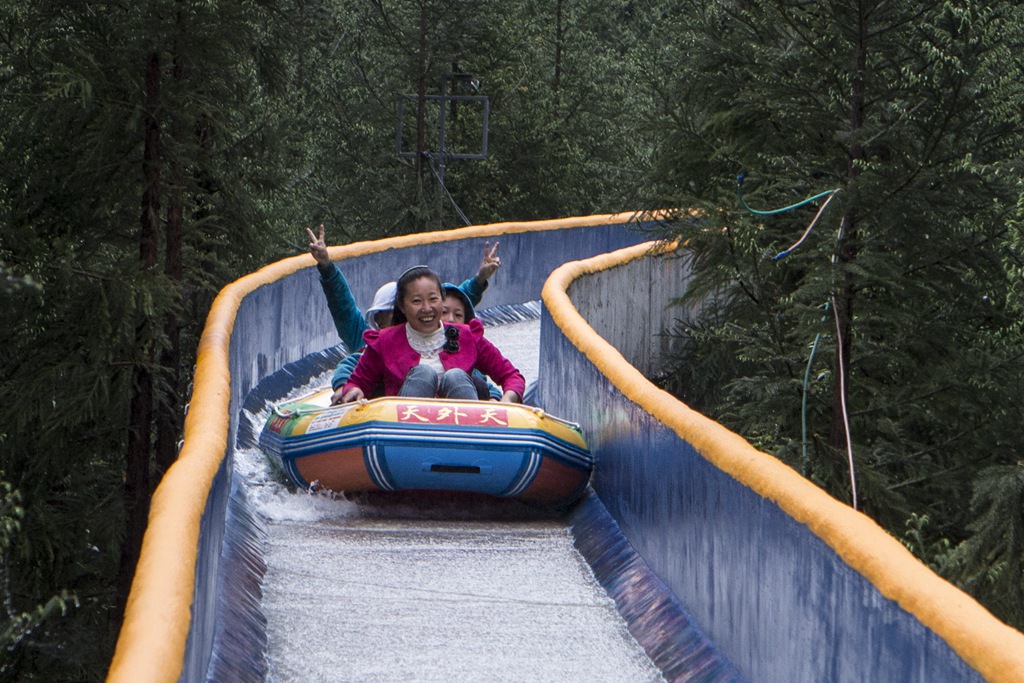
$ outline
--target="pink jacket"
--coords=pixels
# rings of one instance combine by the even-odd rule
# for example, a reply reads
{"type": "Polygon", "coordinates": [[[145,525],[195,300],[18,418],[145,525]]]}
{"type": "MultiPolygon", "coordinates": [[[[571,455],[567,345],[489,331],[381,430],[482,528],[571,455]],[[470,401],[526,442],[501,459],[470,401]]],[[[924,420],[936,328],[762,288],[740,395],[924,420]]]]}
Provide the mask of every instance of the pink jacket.
{"type": "MultiPolygon", "coordinates": [[[[345,393],[356,387],[360,388],[366,396],[370,396],[373,389],[383,382],[386,395],[397,395],[409,371],[420,362],[420,356],[408,343],[404,324],[380,330],[367,330],[363,336],[366,347],[357,365],[343,389],[345,393]]],[[[521,373],[506,359],[494,345],[484,338],[483,324],[477,318],[464,325],[445,323],[445,327],[455,327],[459,329],[459,349],[456,353],[439,352],[439,359],[446,370],[458,368],[470,373],[476,368],[487,375],[505,391],[515,391],[521,398],[525,389],[525,380],[521,373]]]]}

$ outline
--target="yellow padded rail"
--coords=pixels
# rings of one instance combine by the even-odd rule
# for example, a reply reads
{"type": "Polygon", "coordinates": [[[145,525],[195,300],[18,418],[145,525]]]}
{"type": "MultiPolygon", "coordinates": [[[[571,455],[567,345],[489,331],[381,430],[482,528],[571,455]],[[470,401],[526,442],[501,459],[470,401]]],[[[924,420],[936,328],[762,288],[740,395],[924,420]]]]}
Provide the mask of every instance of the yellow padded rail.
{"type": "MultiPolygon", "coordinates": [[[[149,519],[126,608],[126,612],[107,679],[113,683],[174,682],[181,676],[190,621],[201,520],[210,487],[226,452],[230,401],[229,352],[231,335],[239,305],[248,293],[316,263],[309,254],[284,259],[227,285],[215,299],[199,343],[193,393],[184,428],[184,444],[176,462],[169,468],[152,497],[149,519]]],[[[383,251],[448,241],[632,222],[637,215],[624,213],[529,222],[510,222],[397,237],[328,248],[331,258],[337,261],[383,251]]]]}
{"type": "Polygon", "coordinates": [[[624,395],[691,444],[700,455],[744,485],[773,502],[829,545],[848,565],[877,587],[881,594],[894,601],[947,642],[956,653],[988,681],[1006,683],[1024,681],[1024,635],[995,618],[974,599],[934,573],[870,518],[839,502],[771,455],[758,451],[743,438],[686,406],[668,393],[653,385],[583,319],[571,302],[566,291],[575,279],[655,254],[671,252],[676,246],[650,242],[577,262],[568,263],[555,270],[545,284],[541,297],[552,318],[565,335],[624,395]]]}

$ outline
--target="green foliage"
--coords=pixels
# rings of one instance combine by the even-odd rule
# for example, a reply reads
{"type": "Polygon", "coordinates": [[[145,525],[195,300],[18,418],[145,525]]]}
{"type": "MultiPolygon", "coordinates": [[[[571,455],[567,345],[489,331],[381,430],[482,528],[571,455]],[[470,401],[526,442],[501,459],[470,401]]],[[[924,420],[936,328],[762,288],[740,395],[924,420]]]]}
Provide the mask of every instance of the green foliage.
{"type": "MultiPolygon", "coordinates": [[[[392,234],[462,225],[453,201],[472,223],[532,219],[620,210],[629,206],[650,142],[633,139],[637,112],[648,102],[635,87],[632,45],[620,22],[632,25],[619,1],[546,3],[533,0],[470,4],[440,0],[419,3],[361,3],[305,24],[303,30],[309,50],[300,69],[302,87],[292,113],[309,150],[303,159],[303,196],[315,209],[309,222],[325,221],[347,239],[363,239],[376,230],[392,234]],[[489,157],[484,161],[450,160],[441,187],[439,162],[396,157],[396,95],[417,96],[421,83],[426,96],[438,95],[446,75],[456,72],[472,73],[480,82],[480,94],[490,100],[489,157]],[[559,5],[562,9],[562,35],[557,34],[559,5]]],[[[449,150],[480,152],[477,106],[462,103],[448,111],[449,150]]],[[[428,101],[424,119],[426,150],[437,153],[439,109],[428,101]]],[[[403,151],[415,151],[416,99],[405,104],[403,151]]],[[[449,82],[446,87],[451,94],[472,96],[473,92],[449,82]]]]}
{"type": "Polygon", "coordinates": [[[951,548],[948,538],[940,538],[937,542],[931,539],[935,536],[929,530],[931,519],[926,515],[919,515],[915,513],[907,520],[905,531],[901,540],[907,548],[936,572],[941,572],[948,559],[951,548]]]}
{"type": "Polygon", "coordinates": [[[11,295],[28,291],[39,291],[39,285],[28,275],[23,275],[19,276],[11,274],[3,262],[0,262],[0,293],[7,295],[11,295]]]}
{"type": "Polygon", "coordinates": [[[998,617],[1012,624],[1024,624],[1024,592],[1020,589],[1024,582],[1024,460],[1015,464],[990,467],[983,470],[976,476],[971,507],[974,518],[968,527],[974,534],[946,557],[945,574],[984,604],[998,617]]]}
{"type": "MultiPolygon", "coordinates": [[[[849,422],[859,506],[898,536],[908,519],[925,519],[912,546],[934,565],[945,542],[979,559],[996,537],[979,538],[966,502],[989,468],[1006,467],[1018,460],[1024,401],[1021,323],[1021,151],[1024,141],[1018,50],[1024,19],[1017,3],[816,2],[755,2],[676,3],[661,12],[668,44],[651,48],[647,74],[660,98],[660,116],[650,124],[662,133],[651,181],[652,203],[699,209],[699,219],[682,216],[666,225],[664,234],[685,238],[698,270],[686,301],[708,301],[698,319],[679,324],[685,350],[669,363],[665,386],[803,472],[841,500],[852,501],[842,404],[849,422]],[[744,172],[743,200],[761,212],[785,207],[823,191],[839,190],[804,242],[787,257],[773,261],[810,226],[822,202],[770,215],[748,212],[737,195],[737,177],[744,172]]],[[[1024,626],[1024,613],[1001,611],[1017,627],[1024,626]]]]}
{"type": "Polygon", "coordinates": [[[69,605],[78,606],[78,599],[64,591],[50,598],[44,603],[24,611],[17,609],[10,585],[9,553],[21,534],[20,522],[24,515],[19,492],[13,489],[8,482],[0,480],[0,573],[3,613],[0,617],[0,651],[4,656],[0,658],[0,679],[15,670],[13,659],[20,645],[32,636],[33,632],[58,613],[65,615],[69,605]]]}
{"type": "MultiPolygon", "coordinates": [[[[0,329],[0,433],[6,434],[0,465],[24,499],[21,531],[6,563],[18,612],[33,615],[64,589],[79,597],[81,608],[50,616],[16,645],[4,675],[23,680],[101,680],[117,633],[118,586],[128,577],[137,521],[178,436],[198,336],[211,301],[223,284],[273,259],[306,251],[303,227],[321,222],[342,242],[461,224],[446,191],[473,222],[555,217],[632,207],[632,190],[651,143],[632,134],[638,112],[650,105],[633,83],[636,64],[630,31],[647,23],[618,2],[480,2],[346,3],[307,1],[94,3],[77,0],[42,0],[0,5],[0,299],[9,323],[0,329]],[[489,159],[449,163],[443,189],[429,165],[395,157],[395,95],[402,93],[436,95],[444,76],[456,69],[475,74],[492,103],[489,159]],[[152,419],[132,412],[133,405],[154,411],[152,419]]],[[[449,115],[451,141],[476,141],[478,123],[468,105],[449,115]]],[[[436,123],[436,109],[426,118],[428,133],[436,123]]]]}
{"type": "MultiPolygon", "coordinates": [[[[0,301],[9,323],[0,329],[1,469],[20,494],[17,517],[5,501],[4,572],[9,579],[4,674],[22,680],[101,680],[118,630],[114,581],[133,513],[125,493],[128,434],[138,432],[160,458],[179,427],[196,345],[210,302],[223,284],[271,260],[305,251],[304,227],[322,222],[342,242],[462,224],[455,205],[475,224],[634,209],[641,194],[652,205],[701,209],[701,219],[666,222],[665,234],[684,236],[700,270],[687,297],[706,301],[702,317],[679,326],[686,352],[667,368],[666,383],[684,398],[783,458],[844,500],[850,496],[847,463],[835,440],[837,378],[834,300],[845,330],[848,402],[862,507],[899,534],[923,557],[980,595],[1003,596],[1019,564],[1019,544],[986,529],[1017,493],[996,477],[1018,459],[1024,310],[1024,214],[1020,181],[1020,10],[1012,3],[828,3],[524,0],[496,3],[432,0],[410,3],[307,1],[95,3],[78,0],[43,0],[0,5],[0,301]],[[491,102],[489,157],[484,161],[451,161],[440,184],[437,162],[396,157],[396,95],[437,94],[447,74],[472,72],[491,102]],[[737,202],[735,176],[743,170],[746,202],[758,209],[787,205],[823,190],[841,189],[804,244],[783,261],[770,261],[808,226],[816,207],[756,217],[737,202]],[[130,411],[144,377],[154,378],[153,424],[138,424],[130,411]],[[155,267],[144,262],[143,223],[156,232],[155,267]],[[800,407],[806,394],[808,438],[800,407]],[[964,506],[974,482],[975,506],[964,506]]],[[[480,112],[461,104],[447,113],[449,143],[475,148],[480,112]]],[[[437,152],[437,109],[425,108],[426,149],[437,152]]],[[[1003,617],[1020,624],[1016,606],[1003,617]]]]}
{"type": "MultiPolygon", "coordinates": [[[[291,43],[289,18],[276,3],[199,3],[159,2],[125,5],[46,1],[0,9],[0,66],[5,67],[0,100],[0,259],[6,266],[0,300],[10,321],[0,331],[0,397],[6,406],[0,431],[6,434],[0,465],[24,498],[21,537],[8,558],[11,595],[33,624],[35,604],[57,608],[48,597],[66,589],[79,597],[81,608],[50,618],[27,639],[18,639],[6,674],[20,680],[101,680],[110,660],[117,631],[115,582],[128,519],[124,494],[128,434],[138,429],[154,447],[164,435],[176,440],[197,339],[211,299],[224,284],[282,251],[268,226],[285,221],[281,209],[270,197],[295,181],[289,160],[301,156],[294,143],[280,144],[283,122],[266,114],[288,95],[287,56],[272,50],[291,43]],[[145,186],[143,161],[147,113],[158,121],[160,182],[152,210],[159,213],[158,267],[149,268],[140,258],[140,208],[145,186]],[[169,423],[169,430],[134,423],[129,411],[141,370],[155,377],[153,409],[169,423]],[[144,101],[146,65],[155,55],[160,67],[155,112],[144,101]],[[175,206],[182,216],[180,273],[172,269],[170,221],[175,206]],[[11,287],[7,271],[36,287],[11,287]]],[[[153,484],[161,471],[152,467],[153,484]]]]}

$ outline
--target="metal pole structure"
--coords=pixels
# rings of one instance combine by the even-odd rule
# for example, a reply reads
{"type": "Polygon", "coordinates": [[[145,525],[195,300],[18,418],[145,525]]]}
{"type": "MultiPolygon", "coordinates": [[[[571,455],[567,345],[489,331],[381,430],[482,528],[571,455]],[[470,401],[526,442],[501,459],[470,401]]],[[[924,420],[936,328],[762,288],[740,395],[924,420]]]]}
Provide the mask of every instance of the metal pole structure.
{"type": "Polygon", "coordinates": [[[441,98],[439,104],[439,148],[437,156],[439,163],[438,178],[441,185],[444,186],[446,163],[447,158],[446,137],[446,128],[447,110],[449,102],[447,81],[451,78],[451,75],[447,75],[441,79],[440,90],[441,98]]]}
{"type": "Polygon", "coordinates": [[[480,84],[470,73],[448,73],[440,81],[440,95],[426,95],[422,75],[419,83],[420,91],[417,95],[396,95],[397,126],[395,139],[396,153],[399,158],[414,159],[421,183],[424,160],[428,162],[439,183],[438,213],[440,217],[444,197],[448,197],[462,221],[468,221],[445,186],[447,161],[456,159],[469,160],[482,160],[488,157],[489,108],[489,97],[478,95],[480,84]],[[476,153],[454,153],[448,149],[448,135],[447,116],[451,110],[453,118],[459,101],[480,106],[481,124],[480,152],[476,153]],[[434,150],[427,149],[425,131],[425,107],[428,102],[438,103],[438,148],[434,150]],[[404,149],[403,124],[407,101],[417,103],[415,150],[404,149]],[[453,90],[460,84],[472,91],[474,95],[450,94],[449,81],[453,90]]]}
{"type": "Polygon", "coordinates": [[[417,177],[418,193],[422,193],[423,171],[423,156],[426,148],[425,141],[425,113],[427,99],[426,88],[427,39],[426,24],[426,4],[421,6],[420,18],[419,53],[417,92],[416,146],[415,165],[417,177]]]}

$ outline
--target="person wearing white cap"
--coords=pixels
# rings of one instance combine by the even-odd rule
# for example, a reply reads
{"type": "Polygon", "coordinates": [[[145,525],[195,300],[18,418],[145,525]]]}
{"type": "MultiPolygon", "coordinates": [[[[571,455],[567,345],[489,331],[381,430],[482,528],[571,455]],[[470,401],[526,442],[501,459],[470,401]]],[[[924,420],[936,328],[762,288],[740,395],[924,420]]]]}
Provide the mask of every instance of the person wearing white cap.
{"type": "Polygon", "coordinates": [[[379,330],[391,326],[397,286],[397,282],[391,281],[380,287],[375,294],[373,301],[365,316],[367,324],[370,328],[379,330]]]}
{"type": "MultiPolygon", "coordinates": [[[[365,314],[366,329],[380,330],[392,326],[394,303],[398,283],[392,281],[380,287],[376,293],[372,304],[365,314]]],[[[337,391],[347,382],[361,355],[362,346],[358,351],[349,354],[339,362],[332,376],[331,387],[337,391]]]]}

